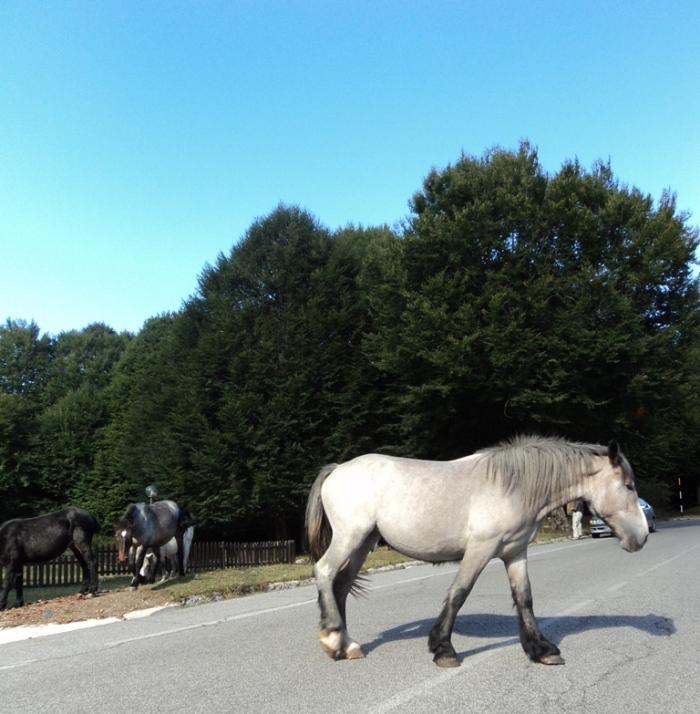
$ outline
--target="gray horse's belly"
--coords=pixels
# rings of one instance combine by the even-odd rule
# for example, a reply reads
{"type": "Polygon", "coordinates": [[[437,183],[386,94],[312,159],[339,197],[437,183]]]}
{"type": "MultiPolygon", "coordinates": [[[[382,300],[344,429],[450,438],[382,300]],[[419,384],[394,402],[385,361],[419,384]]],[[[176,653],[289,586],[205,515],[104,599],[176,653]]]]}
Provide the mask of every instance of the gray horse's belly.
{"type": "Polygon", "coordinates": [[[458,561],[463,558],[465,551],[465,545],[463,535],[457,531],[450,533],[438,527],[422,527],[406,528],[401,525],[382,523],[380,519],[378,530],[389,546],[408,557],[429,562],[439,562],[458,561]]]}

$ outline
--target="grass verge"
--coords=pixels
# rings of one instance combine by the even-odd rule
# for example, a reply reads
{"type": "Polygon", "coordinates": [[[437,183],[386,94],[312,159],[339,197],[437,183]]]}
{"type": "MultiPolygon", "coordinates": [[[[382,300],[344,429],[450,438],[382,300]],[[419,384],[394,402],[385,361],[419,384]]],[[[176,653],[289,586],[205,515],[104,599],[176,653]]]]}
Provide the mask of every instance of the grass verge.
{"type": "MultiPolygon", "coordinates": [[[[307,580],[312,577],[312,566],[308,558],[300,557],[297,563],[193,572],[184,578],[141,586],[140,590],[167,595],[168,600],[175,603],[186,602],[193,599],[230,598],[264,590],[273,583],[307,580]]],[[[76,585],[25,588],[25,600],[29,602],[44,601],[74,593],[76,589],[76,585]]],[[[406,562],[407,558],[397,552],[384,547],[369,555],[365,564],[363,570],[406,562]]],[[[131,576],[105,576],[100,578],[100,591],[107,592],[127,588],[131,580],[131,576]]]]}

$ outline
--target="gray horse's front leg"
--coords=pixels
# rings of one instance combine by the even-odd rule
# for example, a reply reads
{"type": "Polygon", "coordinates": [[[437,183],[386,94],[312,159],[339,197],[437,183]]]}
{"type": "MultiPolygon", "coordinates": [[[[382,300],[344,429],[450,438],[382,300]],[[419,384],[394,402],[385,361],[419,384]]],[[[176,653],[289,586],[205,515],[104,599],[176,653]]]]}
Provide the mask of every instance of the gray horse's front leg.
{"type": "Polygon", "coordinates": [[[135,560],[133,568],[133,575],[130,587],[133,589],[137,589],[140,583],[146,583],[146,578],[141,575],[141,571],[147,551],[146,547],[139,545],[135,554],[135,560]]]}
{"type": "Polygon", "coordinates": [[[526,549],[514,557],[504,561],[509,579],[513,598],[518,614],[518,621],[521,644],[526,654],[533,662],[551,665],[565,664],[558,647],[544,637],[539,628],[534,614],[531,590],[527,567],[527,553],[526,549]]]}
{"type": "Polygon", "coordinates": [[[462,561],[457,575],[449,591],[442,611],[430,632],[428,641],[429,649],[434,655],[433,660],[437,666],[446,668],[460,666],[456,652],[451,642],[451,638],[455,620],[458,613],[472,589],[474,584],[485,566],[491,558],[492,550],[486,552],[474,553],[467,552],[462,561]]]}
{"type": "Polygon", "coordinates": [[[161,554],[161,548],[153,548],[152,551],[153,558],[146,582],[150,584],[155,583],[159,571],[159,567],[162,575],[164,575],[165,561],[161,554]]]}

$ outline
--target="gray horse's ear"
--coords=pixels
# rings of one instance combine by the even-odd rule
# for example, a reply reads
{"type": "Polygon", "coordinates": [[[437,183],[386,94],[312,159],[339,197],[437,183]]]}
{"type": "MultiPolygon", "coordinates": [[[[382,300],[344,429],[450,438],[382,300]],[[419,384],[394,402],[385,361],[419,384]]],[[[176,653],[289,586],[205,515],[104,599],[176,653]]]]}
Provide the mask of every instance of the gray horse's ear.
{"type": "Polygon", "coordinates": [[[617,465],[619,462],[619,445],[614,439],[609,442],[608,447],[608,456],[610,461],[612,465],[617,465]]]}

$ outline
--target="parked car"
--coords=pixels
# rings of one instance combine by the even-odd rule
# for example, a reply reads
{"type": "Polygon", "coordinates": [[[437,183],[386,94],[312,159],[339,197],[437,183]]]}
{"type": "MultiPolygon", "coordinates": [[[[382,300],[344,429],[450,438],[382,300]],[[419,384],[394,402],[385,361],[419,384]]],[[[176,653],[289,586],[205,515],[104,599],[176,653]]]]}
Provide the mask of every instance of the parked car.
{"type": "MultiPolygon", "coordinates": [[[[590,532],[592,537],[596,538],[602,535],[612,535],[612,529],[600,518],[596,517],[592,517],[590,521],[590,532]]],[[[657,529],[654,508],[643,499],[639,498],[639,502],[647,521],[650,532],[656,532],[657,529]]]]}

